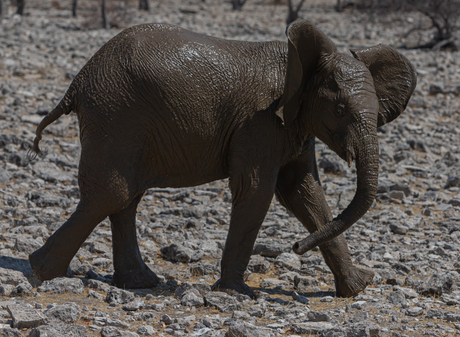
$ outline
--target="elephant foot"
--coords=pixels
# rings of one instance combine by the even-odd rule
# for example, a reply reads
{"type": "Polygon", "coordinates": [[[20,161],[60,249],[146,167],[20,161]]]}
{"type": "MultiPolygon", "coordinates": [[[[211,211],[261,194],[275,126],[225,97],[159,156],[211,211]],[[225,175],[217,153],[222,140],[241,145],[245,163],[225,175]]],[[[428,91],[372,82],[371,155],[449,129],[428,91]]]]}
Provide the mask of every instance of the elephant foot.
{"type": "Polygon", "coordinates": [[[352,297],[356,295],[365,289],[368,284],[372,281],[374,276],[374,272],[370,270],[355,266],[352,266],[349,271],[349,274],[346,276],[335,276],[335,283],[337,296],[342,297],[352,297]]]}
{"type": "Polygon", "coordinates": [[[69,263],[68,259],[60,255],[56,255],[46,252],[45,247],[42,247],[29,255],[29,262],[31,266],[34,273],[40,281],[50,280],[57,277],[65,277],[68,269],[69,263]]]}
{"type": "Polygon", "coordinates": [[[115,272],[113,277],[112,284],[113,285],[119,288],[126,289],[135,289],[152,288],[158,285],[160,281],[156,274],[146,266],[139,270],[132,270],[128,272],[119,273],[115,272]]]}
{"type": "Polygon", "coordinates": [[[241,282],[229,281],[225,281],[221,279],[220,279],[211,287],[212,291],[221,291],[226,293],[230,295],[238,294],[242,294],[247,295],[253,299],[257,298],[255,294],[251,288],[242,281],[241,282]]]}

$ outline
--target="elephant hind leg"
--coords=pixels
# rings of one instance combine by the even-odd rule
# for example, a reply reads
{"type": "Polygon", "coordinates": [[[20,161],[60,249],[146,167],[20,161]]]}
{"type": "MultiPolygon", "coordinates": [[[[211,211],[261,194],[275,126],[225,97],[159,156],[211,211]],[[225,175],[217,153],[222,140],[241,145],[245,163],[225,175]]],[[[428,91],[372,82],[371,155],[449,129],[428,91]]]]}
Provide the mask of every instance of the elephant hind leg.
{"type": "Polygon", "coordinates": [[[143,195],[143,193],[134,198],[128,206],[122,210],[109,216],[111,222],[113,249],[113,259],[115,272],[113,279],[113,284],[118,287],[130,289],[149,288],[156,286],[160,281],[153,271],[150,270],[144,262],[141,256],[138,245],[136,233],[135,220],[137,206],[143,195]]]}
{"type": "Polygon", "coordinates": [[[58,277],[64,277],[67,273],[68,266],[80,247],[93,230],[108,214],[96,206],[89,205],[81,201],[76,210],[66,222],[55,232],[50,236],[42,247],[29,255],[29,261],[35,274],[41,281],[48,280],[58,277]]]}

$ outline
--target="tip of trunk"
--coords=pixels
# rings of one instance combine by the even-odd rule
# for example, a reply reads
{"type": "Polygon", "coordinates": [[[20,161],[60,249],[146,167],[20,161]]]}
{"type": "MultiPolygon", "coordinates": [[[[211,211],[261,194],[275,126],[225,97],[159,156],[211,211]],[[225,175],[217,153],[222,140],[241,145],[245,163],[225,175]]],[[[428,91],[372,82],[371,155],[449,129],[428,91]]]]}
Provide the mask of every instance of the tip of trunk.
{"type": "Polygon", "coordinates": [[[321,245],[341,234],[345,230],[349,227],[340,220],[335,219],[326,226],[315,232],[310,235],[304,239],[295,243],[292,249],[296,254],[301,255],[317,246],[321,245]]]}

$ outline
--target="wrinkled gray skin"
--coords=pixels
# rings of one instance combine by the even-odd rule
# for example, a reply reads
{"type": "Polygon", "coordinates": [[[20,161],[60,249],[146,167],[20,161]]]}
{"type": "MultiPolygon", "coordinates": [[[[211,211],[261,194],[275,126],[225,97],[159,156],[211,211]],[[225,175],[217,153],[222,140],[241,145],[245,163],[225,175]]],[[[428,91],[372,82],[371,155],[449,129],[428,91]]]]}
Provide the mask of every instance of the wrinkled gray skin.
{"type": "Polygon", "coordinates": [[[309,22],[298,20],[287,28],[288,43],[277,42],[253,43],[222,40],[198,34],[169,25],[151,24],[137,26],[123,31],[100,49],[78,74],[62,101],[39,125],[33,150],[40,154],[38,144],[43,129],[62,115],[74,111],[78,116],[82,149],[79,170],[80,202],[75,212],[46,242],[44,246],[29,256],[35,275],[44,280],[65,275],[70,261],[96,225],[109,216],[113,233],[114,285],[126,288],[141,288],[155,286],[159,280],[142,260],[137,243],[135,225],[136,208],[146,189],[153,187],[179,187],[192,186],[228,177],[233,199],[230,226],[221,264],[221,277],[213,289],[255,295],[243,280],[256,237],[275,193],[283,205],[297,217],[312,234],[294,245],[294,251],[300,254],[318,245],[335,278],[338,296],[352,296],[363,290],[373,277],[373,272],[354,266],[342,232],[355,222],[368,210],[376,195],[378,170],[377,127],[396,118],[404,109],[415,87],[415,72],[408,60],[390,47],[380,46],[353,51],[354,57],[338,53],[333,43],[309,22]],[[314,137],[318,137],[347,162],[357,161],[357,191],[352,203],[334,220],[321,188],[315,161],[314,137]]]}

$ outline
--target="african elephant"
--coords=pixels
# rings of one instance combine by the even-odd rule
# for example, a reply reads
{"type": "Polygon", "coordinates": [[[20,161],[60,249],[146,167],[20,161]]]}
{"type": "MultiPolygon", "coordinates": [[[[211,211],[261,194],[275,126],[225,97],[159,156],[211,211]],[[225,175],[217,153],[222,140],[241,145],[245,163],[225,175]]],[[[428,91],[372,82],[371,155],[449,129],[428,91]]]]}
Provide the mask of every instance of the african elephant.
{"type": "Polygon", "coordinates": [[[373,278],[373,273],[353,265],[347,244],[342,233],[367,212],[376,195],[379,160],[377,127],[393,120],[404,110],[417,82],[414,69],[407,59],[392,48],[380,45],[370,48],[352,51],[353,56],[338,53],[335,44],[308,21],[297,20],[286,29],[288,42],[251,43],[218,39],[165,24],[143,24],[124,30],[102,47],[79,72],[60,103],[43,119],[37,129],[33,150],[39,155],[39,143],[43,129],[64,114],[74,111],[78,117],[82,150],[78,177],[81,199],[75,212],[39,249],[30,255],[30,263],[36,275],[43,280],[65,275],[70,261],[96,225],[109,216],[113,237],[114,285],[127,288],[143,288],[158,285],[158,278],[142,260],[136,239],[135,218],[137,206],[147,188],[193,186],[228,177],[233,200],[229,230],[221,264],[221,279],[214,284],[214,289],[255,295],[242,279],[257,235],[274,194],[287,209],[293,213],[312,234],[294,245],[294,252],[301,254],[318,245],[335,278],[338,296],[353,296],[365,288],[373,278]],[[333,220],[318,178],[314,146],[316,136],[350,164],[355,159],[357,170],[357,191],[350,205],[333,220]]]}

